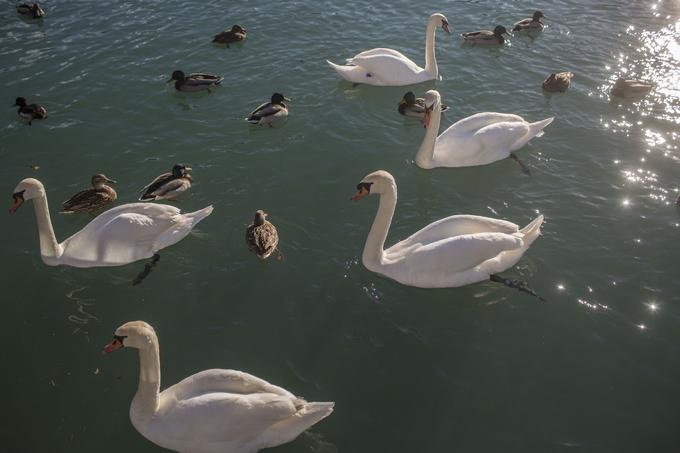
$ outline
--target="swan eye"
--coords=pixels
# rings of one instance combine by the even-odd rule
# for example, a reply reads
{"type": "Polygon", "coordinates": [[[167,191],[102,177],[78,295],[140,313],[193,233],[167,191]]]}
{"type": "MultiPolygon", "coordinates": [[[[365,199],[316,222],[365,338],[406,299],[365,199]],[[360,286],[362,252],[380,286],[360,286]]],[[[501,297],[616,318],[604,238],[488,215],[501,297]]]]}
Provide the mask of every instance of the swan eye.
{"type": "Polygon", "coordinates": [[[372,184],[374,183],[370,182],[372,183],[365,182],[361,182],[356,186],[357,190],[361,191],[362,189],[369,193],[370,193],[370,189],[372,184]]]}
{"type": "Polygon", "coordinates": [[[13,197],[14,201],[22,200],[23,202],[24,198],[23,196],[25,191],[26,190],[22,190],[22,191],[15,193],[14,193],[12,197],[13,197]]]}
{"type": "Polygon", "coordinates": [[[114,335],[114,339],[118,341],[122,344],[124,339],[128,337],[126,336],[124,336],[114,335]]]}

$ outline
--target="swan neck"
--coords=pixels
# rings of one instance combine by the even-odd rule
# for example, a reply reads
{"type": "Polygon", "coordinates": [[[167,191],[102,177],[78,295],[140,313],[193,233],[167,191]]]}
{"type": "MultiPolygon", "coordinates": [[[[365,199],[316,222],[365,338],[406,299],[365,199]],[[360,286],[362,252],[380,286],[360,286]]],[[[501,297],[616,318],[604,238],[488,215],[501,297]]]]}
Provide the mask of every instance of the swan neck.
{"type": "Polygon", "coordinates": [[[429,169],[434,167],[434,157],[436,141],[440,125],[441,117],[441,104],[437,103],[431,112],[430,121],[423,139],[415,157],[416,163],[419,167],[429,169]]]}
{"type": "Polygon", "coordinates": [[[137,414],[145,416],[151,416],[158,410],[159,406],[160,374],[160,363],[158,343],[155,338],[147,348],[139,349],[140,371],[138,389],[136,394],[133,400],[132,407],[137,414]]]}
{"type": "Polygon", "coordinates": [[[366,241],[362,257],[362,262],[369,270],[382,264],[384,244],[389,230],[395,209],[397,197],[396,187],[392,184],[392,190],[380,195],[379,206],[370,231],[366,241]]]}
{"type": "Polygon", "coordinates": [[[429,20],[426,31],[425,59],[425,71],[430,74],[437,78],[438,74],[438,68],[435,56],[435,34],[437,26],[435,20],[429,20]]]}
{"type": "Polygon", "coordinates": [[[34,205],[38,227],[40,243],[40,249],[42,257],[55,258],[59,258],[62,253],[62,246],[57,242],[51,221],[46,195],[43,195],[39,198],[34,198],[34,205]]]}

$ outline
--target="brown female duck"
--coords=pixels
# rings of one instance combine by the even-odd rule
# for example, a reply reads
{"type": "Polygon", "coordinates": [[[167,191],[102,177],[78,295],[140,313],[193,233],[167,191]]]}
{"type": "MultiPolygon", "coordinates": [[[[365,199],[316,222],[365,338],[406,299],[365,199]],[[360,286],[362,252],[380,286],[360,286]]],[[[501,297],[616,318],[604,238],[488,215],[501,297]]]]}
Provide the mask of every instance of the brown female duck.
{"type": "Polygon", "coordinates": [[[117,192],[105,183],[116,183],[116,181],[110,179],[103,174],[95,174],[91,179],[91,183],[93,188],[80,191],[67,200],[63,202],[63,209],[62,213],[91,212],[95,211],[113,202],[117,199],[117,192]]]}
{"type": "Polygon", "coordinates": [[[279,238],[277,230],[275,226],[265,219],[268,214],[261,210],[256,211],[253,223],[247,227],[246,234],[246,242],[250,250],[256,254],[262,259],[268,258],[277,248],[279,238]]]}
{"type": "Polygon", "coordinates": [[[233,25],[231,30],[226,30],[214,36],[213,42],[221,44],[226,44],[227,48],[230,45],[228,44],[242,41],[246,39],[246,29],[245,29],[239,25],[233,25]]]}
{"type": "Polygon", "coordinates": [[[548,76],[545,80],[542,85],[543,89],[548,92],[566,92],[570,85],[570,82],[574,74],[571,72],[563,72],[559,73],[553,73],[548,76]]]}

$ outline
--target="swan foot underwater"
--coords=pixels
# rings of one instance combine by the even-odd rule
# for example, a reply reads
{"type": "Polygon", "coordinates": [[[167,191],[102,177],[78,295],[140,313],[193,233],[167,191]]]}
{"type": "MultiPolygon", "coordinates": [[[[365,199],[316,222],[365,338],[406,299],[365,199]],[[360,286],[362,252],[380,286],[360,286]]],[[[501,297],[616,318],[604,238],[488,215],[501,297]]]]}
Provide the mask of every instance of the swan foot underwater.
{"type": "Polygon", "coordinates": [[[153,256],[150,262],[145,264],[144,270],[139,274],[135,278],[132,283],[132,286],[135,286],[139,284],[150,274],[152,270],[156,265],[160,258],[160,255],[157,253],[153,255],[153,256]]]}
{"type": "Polygon", "coordinates": [[[368,195],[378,194],[379,206],[365,244],[361,261],[367,269],[405,285],[423,288],[440,288],[457,287],[484,281],[498,282],[543,300],[524,282],[504,278],[496,275],[514,266],[539,235],[544,218],[541,214],[523,228],[513,223],[503,220],[473,215],[454,215],[435,221],[403,240],[386,249],[384,247],[395,210],[397,198],[397,185],[392,175],[382,169],[364,177],[357,187],[357,192],[351,199],[356,202],[368,195]]]}
{"type": "Polygon", "coordinates": [[[159,260],[159,251],[184,239],[196,225],[212,213],[213,207],[209,206],[194,212],[182,213],[175,206],[147,203],[129,203],[112,208],[98,215],[80,230],[59,244],[57,240],[52,225],[45,188],[41,182],[33,178],[28,178],[21,181],[14,190],[13,201],[10,212],[15,213],[25,201],[33,200],[38,227],[41,260],[48,266],[65,265],[82,268],[119,266],[145,259],[152,258],[143,271],[135,280],[136,285],[144,279],[159,260]]]}

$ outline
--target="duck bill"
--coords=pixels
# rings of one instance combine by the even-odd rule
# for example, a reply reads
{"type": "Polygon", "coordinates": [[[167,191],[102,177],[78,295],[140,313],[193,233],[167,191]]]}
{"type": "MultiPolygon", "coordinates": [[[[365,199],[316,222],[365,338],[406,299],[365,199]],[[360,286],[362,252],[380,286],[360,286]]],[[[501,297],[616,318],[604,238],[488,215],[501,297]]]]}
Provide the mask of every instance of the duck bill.
{"type": "Polygon", "coordinates": [[[431,118],[431,108],[427,108],[424,115],[422,122],[424,128],[428,128],[431,118]]]}
{"type": "Polygon", "coordinates": [[[187,172],[193,171],[192,170],[192,168],[190,167],[186,167],[183,169],[187,172]]]}
{"type": "Polygon", "coordinates": [[[14,201],[9,210],[12,214],[16,212],[24,202],[24,199],[20,197],[14,197],[14,201]]]}
{"type": "Polygon", "coordinates": [[[122,342],[117,339],[114,339],[114,340],[107,344],[103,349],[102,353],[104,354],[108,354],[113,352],[123,347],[123,346],[122,342]]]}
{"type": "Polygon", "coordinates": [[[118,183],[117,182],[116,180],[108,179],[107,177],[106,182],[114,184],[118,183]]]}
{"type": "Polygon", "coordinates": [[[291,99],[285,96],[284,95],[283,99],[288,102],[291,102],[291,99]]]}

